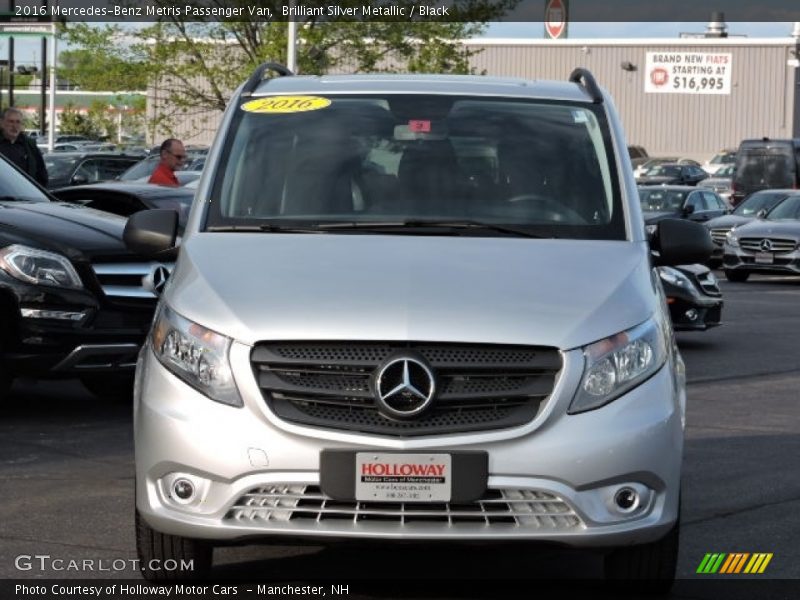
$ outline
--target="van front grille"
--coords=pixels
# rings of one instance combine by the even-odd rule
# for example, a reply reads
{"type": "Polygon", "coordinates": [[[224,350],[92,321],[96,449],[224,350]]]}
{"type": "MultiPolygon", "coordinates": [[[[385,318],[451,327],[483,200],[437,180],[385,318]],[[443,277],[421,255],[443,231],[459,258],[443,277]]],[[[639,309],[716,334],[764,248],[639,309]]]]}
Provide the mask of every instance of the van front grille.
{"type": "Polygon", "coordinates": [[[524,489],[488,489],[482,498],[474,502],[460,504],[452,503],[399,503],[340,501],[329,498],[316,485],[290,484],[271,484],[252,489],[238,499],[224,518],[239,525],[250,525],[256,527],[268,527],[293,522],[307,522],[314,523],[351,521],[354,525],[369,521],[402,526],[418,523],[438,527],[457,527],[461,524],[481,524],[485,526],[529,529],[539,531],[567,531],[582,528],[584,524],[580,517],[560,497],[547,492],[524,489]]]}
{"type": "Polygon", "coordinates": [[[459,344],[344,342],[297,343],[282,342],[257,344],[251,355],[254,372],[265,400],[274,413],[287,421],[320,427],[401,436],[427,435],[513,427],[526,423],[533,419],[552,390],[561,367],[561,356],[557,349],[542,347],[459,344]],[[422,357],[434,372],[437,392],[429,410],[414,418],[399,420],[386,417],[378,409],[374,387],[376,373],[388,358],[405,352],[422,357]]]}

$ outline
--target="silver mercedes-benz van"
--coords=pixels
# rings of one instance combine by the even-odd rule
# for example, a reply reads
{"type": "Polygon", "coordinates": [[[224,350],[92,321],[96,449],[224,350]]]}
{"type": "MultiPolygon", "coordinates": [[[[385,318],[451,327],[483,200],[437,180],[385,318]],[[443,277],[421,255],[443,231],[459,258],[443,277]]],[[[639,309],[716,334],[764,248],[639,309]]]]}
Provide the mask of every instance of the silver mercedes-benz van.
{"type": "MultiPolygon", "coordinates": [[[[300,77],[268,63],[235,92],[211,150],[170,281],[162,296],[148,343],[139,356],[135,396],[136,515],[138,550],[147,579],[176,575],[148,567],[152,558],[194,560],[195,575],[210,566],[214,544],[305,538],[321,543],[345,538],[371,540],[554,542],[603,552],[607,577],[655,580],[663,589],[674,576],[678,541],[680,485],[685,403],[684,367],[675,345],[656,266],[705,261],[712,250],[707,231],[693,222],[664,220],[651,240],[646,235],[623,132],[611,100],[583,68],[562,82],[463,76],[384,75],[300,77]]],[[[176,214],[158,209],[130,217],[125,234],[128,247],[154,259],[176,253],[176,214]]]]}

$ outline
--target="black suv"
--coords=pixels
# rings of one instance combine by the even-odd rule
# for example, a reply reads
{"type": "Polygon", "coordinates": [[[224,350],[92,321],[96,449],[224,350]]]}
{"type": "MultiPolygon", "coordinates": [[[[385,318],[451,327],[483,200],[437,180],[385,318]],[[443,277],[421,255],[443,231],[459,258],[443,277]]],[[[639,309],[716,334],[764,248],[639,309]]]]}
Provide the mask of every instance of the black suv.
{"type": "Polygon", "coordinates": [[[0,159],[0,342],[0,398],[4,398],[15,376],[50,377],[79,377],[91,391],[104,396],[129,396],[138,351],[148,330],[160,290],[168,277],[171,265],[145,260],[128,252],[122,240],[125,218],[73,204],[57,202],[5,159],[0,159]]]}

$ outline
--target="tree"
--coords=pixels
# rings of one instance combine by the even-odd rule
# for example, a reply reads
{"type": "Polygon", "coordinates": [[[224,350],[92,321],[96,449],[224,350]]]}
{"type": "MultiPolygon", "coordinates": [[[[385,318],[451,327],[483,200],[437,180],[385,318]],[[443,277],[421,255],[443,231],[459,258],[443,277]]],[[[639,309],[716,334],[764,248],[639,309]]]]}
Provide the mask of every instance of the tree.
{"type": "Polygon", "coordinates": [[[59,52],[59,76],[70,81],[79,88],[88,91],[126,91],[143,90],[147,88],[150,66],[145,62],[147,57],[136,52],[135,38],[116,25],[106,25],[102,27],[95,27],[85,23],[71,23],[61,27],[59,37],[76,48],[59,52]]]}
{"type": "MultiPolygon", "coordinates": [[[[211,111],[223,111],[236,87],[260,64],[267,61],[286,62],[287,24],[255,15],[250,19],[251,10],[268,10],[277,18],[284,3],[279,0],[211,0],[196,5],[239,10],[246,20],[206,22],[186,13],[191,5],[182,3],[180,16],[166,17],[149,27],[126,33],[116,25],[101,28],[70,24],[63,34],[72,44],[81,47],[64,57],[65,75],[85,89],[144,89],[146,84],[153,92],[149,126],[169,132],[171,123],[179,119],[184,123],[195,117],[202,119],[211,111]]],[[[303,2],[303,6],[322,9],[324,14],[298,17],[297,49],[298,71],[305,74],[320,74],[334,72],[407,72],[470,73],[469,58],[475,52],[456,42],[482,32],[487,22],[498,19],[520,0],[452,0],[449,21],[437,20],[409,21],[408,14],[418,3],[414,0],[395,0],[391,4],[395,11],[404,10],[404,16],[386,17],[382,22],[370,19],[326,20],[327,4],[303,2]]],[[[356,0],[341,0],[336,6],[361,10],[366,3],[356,0]]],[[[176,6],[174,0],[154,0],[154,4],[168,12],[176,6]]]]}
{"type": "Polygon", "coordinates": [[[79,112],[74,104],[70,102],[66,104],[61,115],[60,124],[60,133],[65,134],[82,135],[90,138],[94,138],[98,137],[99,133],[95,125],[89,117],[79,112]]]}
{"type": "MultiPolygon", "coordinates": [[[[519,0],[454,0],[449,22],[434,20],[410,23],[407,16],[399,20],[375,21],[370,19],[326,21],[324,16],[303,16],[298,25],[298,68],[301,73],[399,71],[469,73],[469,56],[475,52],[454,42],[479,34],[485,27],[485,23],[501,16],[519,0]]],[[[224,110],[231,93],[260,64],[266,61],[286,62],[287,24],[262,18],[232,22],[195,22],[183,12],[183,16],[170,18],[138,33],[142,40],[137,53],[149,55],[151,65],[158,66],[151,73],[171,105],[187,111],[224,110]]],[[[270,10],[274,16],[284,3],[246,0],[217,0],[211,5],[241,9],[246,16],[254,6],[270,10]]],[[[412,0],[396,0],[391,7],[404,10],[406,15],[418,4],[412,0]]],[[[353,0],[342,0],[336,6],[360,10],[365,3],[353,0]]],[[[157,5],[170,6],[171,0],[154,0],[157,5]]],[[[313,4],[325,12],[328,4],[313,4]]]]}

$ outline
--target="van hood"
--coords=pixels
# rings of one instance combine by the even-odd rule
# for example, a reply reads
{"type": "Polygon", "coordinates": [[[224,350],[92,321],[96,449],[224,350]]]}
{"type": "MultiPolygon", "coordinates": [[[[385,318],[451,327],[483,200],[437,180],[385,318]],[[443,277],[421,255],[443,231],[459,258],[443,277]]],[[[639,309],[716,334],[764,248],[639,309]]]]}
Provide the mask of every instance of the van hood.
{"type": "Polygon", "coordinates": [[[249,345],[264,340],[403,340],[545,345],[565,349],[574,348],[625,330],[649,318],[657,309],[646,243],[607,241],[351,234],[197,233],[186,239],[164,297],[172,308],[189,319],[249,345]]]}

